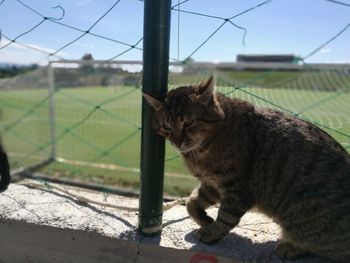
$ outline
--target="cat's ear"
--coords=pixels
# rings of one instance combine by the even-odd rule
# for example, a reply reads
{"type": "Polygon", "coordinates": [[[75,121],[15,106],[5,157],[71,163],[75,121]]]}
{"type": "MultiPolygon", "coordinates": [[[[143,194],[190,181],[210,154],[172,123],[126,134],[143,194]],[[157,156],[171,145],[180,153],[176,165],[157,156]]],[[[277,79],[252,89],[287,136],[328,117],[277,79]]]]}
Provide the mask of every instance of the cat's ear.
{"type": "Polygon", "coordinates": [[[162,107],[162,102],[151,96],[145,93],[142,93],[143,96],[149,105],[153,107],[156,110],[154,111],[159,111],[162,107]]]}
{"type": "Polygon", "coordinates": [[[212,75],[208,80],[199,84],[198,89],[198,94],[201,95],[209,95],[213,94],[214,90],[214,79],[212,75]]]}
{"type": "Polygon", "coordinates": [[[212,75],[207,81],[200,84],[197,88],[197,94],[196,99],[201,103],[209,107],[212,107],[218,116],[218,117],[222,118],[224,117],[224,113],[217,100],[217,96],[214,92],[214,79],[212,75]]]}
{"type": "Polygon", "coordinates": [[[213,101],[214,97],[214,80],[212,76],[208,79],[208,80],[199,84],[199,85],[195,87],[195,93],[192,97],[192,101],[194,99],[203,104],[208,104],[213,101]]]}

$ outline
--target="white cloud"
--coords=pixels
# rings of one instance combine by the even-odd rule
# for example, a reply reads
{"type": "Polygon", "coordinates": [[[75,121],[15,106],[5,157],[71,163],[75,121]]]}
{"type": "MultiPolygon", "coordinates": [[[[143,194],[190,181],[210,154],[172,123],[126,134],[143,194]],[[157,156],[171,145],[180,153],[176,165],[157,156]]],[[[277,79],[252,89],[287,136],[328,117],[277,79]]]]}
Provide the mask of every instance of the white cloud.
{"type": "MultiPolygon", "coordinates": [[[[54,53],[56,50],[48,48],[45,48],[37,45],[31,44],[25,44],[28,46],[33,48],[34,49],[40,50],[47,53],[54,53]]],[[[56,54],[59,56],[64,56],[68,54],[69,53],[65,52],[60,51],[56,54]]],[[[42,53],[43,52],[37,51],[38,52],[42,53]]]]}
{"type": "MultiPolygon", "coordinates": [[[[25,64],[40,63],[44,63],[48,60],[43,58],[49,57],[43,52],[52,53],[56,51],[54,49],[46,48],[33,44],[25,44],[26,46],[21,45],[16,43],[13,43],[0,50],[1,55],[0,58],[0,62],[6,63],[25,64]],[[41,53],[39,50],[43,51],[41,53]]],[[[7,45],[10,41],[2,39],[0,47],[7,45]]],[[[57,55],[60,56],[65,56],[69,54],[65,52],[58,52],[57,55]]]]}
{"type": "Polygon", "coordinates": [[[323,53],[327,53],[331,52],[331,49],[321,49],[320,52],[323,53]]]}

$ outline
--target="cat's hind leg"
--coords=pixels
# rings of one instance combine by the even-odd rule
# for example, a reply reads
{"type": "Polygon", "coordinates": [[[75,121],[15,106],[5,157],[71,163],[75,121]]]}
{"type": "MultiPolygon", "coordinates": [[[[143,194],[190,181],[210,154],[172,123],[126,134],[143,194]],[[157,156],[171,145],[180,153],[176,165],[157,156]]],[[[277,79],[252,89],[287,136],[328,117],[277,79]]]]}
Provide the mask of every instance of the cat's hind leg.
{"type": "Polygon", "coordinates": [[[210,224],[214,222],[213,218],[207,215],[205,210],[212,205],[216,204],[219,200],[219,195],[214,188],[203,184],[202,183],[199,187],[193,190],[186,203],[186,208],[190,216],[196,223],[202,227],[208,226],[210,224]]]}

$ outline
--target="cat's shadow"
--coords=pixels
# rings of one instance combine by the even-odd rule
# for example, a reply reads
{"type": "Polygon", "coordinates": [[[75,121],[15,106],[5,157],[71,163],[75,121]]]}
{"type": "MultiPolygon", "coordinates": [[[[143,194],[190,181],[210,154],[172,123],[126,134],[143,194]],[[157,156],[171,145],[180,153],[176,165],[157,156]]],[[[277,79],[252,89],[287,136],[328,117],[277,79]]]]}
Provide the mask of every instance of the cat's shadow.
{"type": "Polygon", "coordinates": [[[275,247],[278,241],[269,241],[258,243],[254,243],[249,239],[231,232],[225,237],[221,240],[213,244],[209,245],[204,244],[197,241],[195,234],[197,230],[193,230],[185,235],[185,240],[193,245],[190,250],[209,253],[219,255],[230,258],[238,262],[270,263],[330,263],[330,262],[320,258],[316,257],[308,257],[292,261],[279,258],[275,251],[275,247]]]}

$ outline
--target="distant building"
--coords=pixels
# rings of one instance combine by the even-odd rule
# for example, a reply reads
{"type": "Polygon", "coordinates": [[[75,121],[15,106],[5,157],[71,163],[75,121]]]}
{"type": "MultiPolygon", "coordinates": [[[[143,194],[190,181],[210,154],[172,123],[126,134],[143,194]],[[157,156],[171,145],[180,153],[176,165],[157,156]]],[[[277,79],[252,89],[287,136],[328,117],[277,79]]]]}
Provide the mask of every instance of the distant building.
{"type": "Polygon", "coordinates": [[[299,57],[295,55],[291,54],[286,54],[268,55],[270,54],[262,55],[254,55],[238,54],[236,57],[236,62],[243,62],[262,63],[296,63],[299,59],[299,57]]]}

